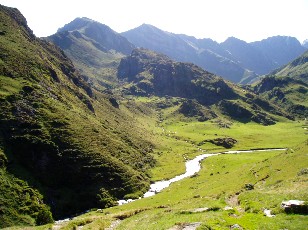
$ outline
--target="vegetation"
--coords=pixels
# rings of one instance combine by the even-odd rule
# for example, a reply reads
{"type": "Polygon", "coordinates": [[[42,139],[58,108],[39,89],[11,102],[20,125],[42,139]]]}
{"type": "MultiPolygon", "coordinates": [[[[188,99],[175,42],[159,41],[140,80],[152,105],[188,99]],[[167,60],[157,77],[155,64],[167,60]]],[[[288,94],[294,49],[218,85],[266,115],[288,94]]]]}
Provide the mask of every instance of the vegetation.
{"type": "Polygon", "coordinates": [[[43,198],[41,194],[36,190],[32,188],[25,182],[16,178],[12,175],[7,172],[3,167],[0,171],[0,200],[1,204],[0,209],[0,229],[7,226],[20,225],[39,225],[53,222],[52,215],[47,205],[43,203],[43,198]]]}
{"type": "MultiPolygon", "coordinates": [[[[121,198],[125,195],[139,196],[146,191],[149,185],[149,180],[146,171],[156,163],[151,155],[152,145],[149,141],[152,136],[136,121],[137,114],[141,117],[145,116],[142,110],[136,113],[137,108],[133,104],[128,108],[124,106],[115,106],[116,98],[108,94],[102,94],[91,89],[61,50],[51,43],[36,38],[26,24],[26,20],[18,10],[0,6],[1,29],[2,33],[0,37],[1,56],[0,67],[0,150],[0,164],[7,175],[14,175],[6,180],[17,178],[28,183],[30,187],[35,187],[44,197],[44,202],[50,206],[53,215],[56,219],[74,214],[95,207],[103,207],[115,204],[116,199],[121,198]]],[[[15,196],[22,196],[22,190],[15,190],[21,193],[15,196]]],[[[14,218],[14,214],[7,218],[14,218]]]]}
{"type": "MultiPolygon", "coordinates": [[[[41,225],[37,229],[59,228],[64,229],[102,229],[112,226],[122,229],[161,229],[182,228],[190,224],[198,225],[200,229],[230,229],[233,225],[246,229],[301,229],[308,224],[307,219],[302,214],[291,215],[284,213],[280,206],[281,200],[292,199],[307,200],[307,137],[305,133],[306,124],[303,119],[298,120],[304,113],[275,105],[278,93],[269,100],[267,85],[257,85],[254,92],[248,88],[244,89],[203,70],[192,64],[175,62],[164,56],[145,49],[137,49],[120,63],[117,77],[115,74],[117,63],[103,65],[101,71],[110,76],[108,85],[94,86],[88,78],[81,75],[64,52],[48,41],[36,38],[27,26],[25,19],[18,10],[0,6],[0,171],[0,227],[12,229],[32,229],[32,225],[41,225]],[[139,199],[148,189],[151,182],[171,178],[185,172],[185,161],[203,153],[224,152],[228,150],[247,150],[260,148],[287,148],[287,150],[219,155],[210,157],[202,162],[201,171],[186,179],[176,182],[155,196],[139,199]],[[86,210],[90,210],[72,219],[52,224],[53,220],[73,216],[86,210]],[[116,206],[117,199],[138,199],[126,205],[116,206]],[[263,209],[270,209],[276,218],[264,217],[263,209]],[[109,85],[118,86],[112,90],[104,90],[109,85]],[[122,84],[115,83],[118,76],[122,84]]],[[[93,27],[89,26],[91,33],[67,32],[56,35],[73,40],[75,45],[69,52],[73,52],[83,71],[96,75],[91,69],[83,69],[85,57],[76,55],[80,51],[76,44],[88,50],[94,49],[93,27]]],[[[301,87],[298,94],[289,94],[293,104],[306,96],[301,87]]],[[[281,86],[291,87],[289,79],[283,79],[281,86]]],[[[91,60],[98,63],[101,53],[91,60]]],[[[107,52],[106,59],[116,57],[107,52]]],[[[274,82],[279,83],[279,79],[275,77],[274,82]]],[[[306,106],[302,99],[301,105],[306,106]]]]}
{"type": "Polygon", "coordinates": [[[46,38],[48,40],[59,46],[72,61],[83,77],[92,87],[100,91],[108,92],[111,89],[117,86],[116,70],[121,58],[131,53],[134,46],[126,40],[126,39],[115,32],[107,26],[99,23],[87,18],[77,18],[71,22],[60,29],[59,29],[57,33],[46,38]]]}
{"type": "Polygon", "coordinates": [[[262,79],[254,87],[254,91],[259,94],[264,98],[275,103],[279,103],[283,107],[294,114],[302,118],[308,117],[308,104],[307,100],[308,82],[308,77],[307,73],[308,65],[308,52],[305,53],[293,61],[279,69],[278,69],[262,79]]]}
{"type": "MultiPolygon", "coordinates": [[[[203,161],[201,171],[195,176],[175,183],[155,196],[138,200],[128,204],[107,209],[90,212],[75,219],[72,223],[84,219],[94,218],[97,224],[90,223],[98,229],[102,226],[97,220],[114,222],[116,219],[118,224],[117,229],[170,229],[178,225],[183,225],[191,223],[201,223],[200,229],[229,229],[234,225],[238,225],[244,229],[305,229],[308,223],[305,215],[298,214],[292,215],[284,213],[280,207],[281,201],[292,199],[307,200],[307,176],[299,173],[306,167],[307,140],[296,147],[285,151],[275,151],[234,154],[227,154],[211,157],[203,161]],[[268,217],[262,212],[266,209],[270,209],[275,217],[268,217]],[[248,183],[254,185],[252,190],[246,189],[248,183]]],[[[88,228],[86,223],[83,228],[88,228]]]]}

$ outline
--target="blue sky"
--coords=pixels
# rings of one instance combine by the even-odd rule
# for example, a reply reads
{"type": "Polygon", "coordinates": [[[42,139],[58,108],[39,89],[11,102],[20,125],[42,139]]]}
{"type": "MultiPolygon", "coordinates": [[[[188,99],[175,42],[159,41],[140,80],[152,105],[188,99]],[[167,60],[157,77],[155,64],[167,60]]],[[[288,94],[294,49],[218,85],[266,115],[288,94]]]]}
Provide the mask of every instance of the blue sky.
{"type": "Polygon", "coordinates": [[[123,32],[136,27],[144,23],[150,24],[168,32],[185,34],[201,38],[211,38],[219,42],[223,41],[228,37],[233,36],[248,42],[261,40],[271,36],[282,35],[295,37],[301,42],[308,38],[308,0],[154,0],[89,0],[83,1],[77,0],[73,1],[57,0],[0,0],[2,5],[18,8],[27,19],[28,24],[35,34],[40,37],[47,36],[53,34],[61,27],[77,17],[87,17],[107,25],[117,32],[123,32]]]}

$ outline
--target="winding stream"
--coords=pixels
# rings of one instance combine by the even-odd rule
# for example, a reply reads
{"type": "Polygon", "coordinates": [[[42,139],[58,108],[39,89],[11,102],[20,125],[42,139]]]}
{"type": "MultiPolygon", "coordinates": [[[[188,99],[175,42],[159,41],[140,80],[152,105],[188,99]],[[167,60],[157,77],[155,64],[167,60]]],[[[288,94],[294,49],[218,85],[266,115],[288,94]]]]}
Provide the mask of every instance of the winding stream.
{"type": "MultiPolygon", "coordinates": [[[[165,188],[166,188],[172,183],[183,179],[192,176],[196,173],[200,171],[201,167],[201,166],[200,162],[207,157],[216,156],[220,154],[229,154],[246,153],[259,152],[266,151],[270,151],[287,150],[284,148],[278,148],[274,149],[260,149],[252,150],[228,151],[212,154],[204,154],[196,156],[194,159],[186,161],[185,165],[186,167],[186,172],[183,174],[174,177],[174,178],[167,180],[158,181],[150,185],[150,189],[143,195],[143,198],[149,197],[154,195],[158,193],[165,188]]],[[[129,199],[127,200],[119,200],[117,201],[119,205],[125,204],[134,201],[133,199],[129,199]]]]}

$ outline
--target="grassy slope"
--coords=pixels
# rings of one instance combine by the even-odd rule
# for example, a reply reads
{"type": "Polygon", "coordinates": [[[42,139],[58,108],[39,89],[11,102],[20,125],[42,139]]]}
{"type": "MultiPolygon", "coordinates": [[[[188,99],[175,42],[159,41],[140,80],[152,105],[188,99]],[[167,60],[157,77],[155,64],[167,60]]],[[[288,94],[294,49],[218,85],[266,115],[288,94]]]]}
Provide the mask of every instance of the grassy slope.
{"type": "Polygon", "coordinates": [[[281,106],[303,118],[307,117],[308,103],[307,99],[308,85],[308,77],[307,73],[308,69],[308,52],[305,53],[293,61],[281,68],[273,72],[268,76],[266,76],[257,83],[254,87],[255,91],[261,94],[261,96],[268,100],[280,105],[281,106]]]}
{"type": "Polygon", "coordinates": [[[149,182],[146,172],[154,163],[151,153],[151,136],[137,121],[137,117],[152,116],[149,112],[132,104],[128,107],[124,105],[114,106],[110,101],[110,96],[92,91],[74,68],[70,60],[57,48],[51,44],[36,38],[27,26],[24,18],[17,10],[1,6],[0,41],[0,133],[1,167],[9,173],[8,179],[13,178],[11,175],[26,181],[40,191],[45,197],[44,201],[52,205],[53,214],[57,218],[81,211],[89,208],[113,204],[115,196],[122,197],[127,193],[136,196],[147,189],[149,182]]]}
{"type": "Polygon", "coordinates": [[[291,199],[308,200],[307,192],[308,184],[307,174],[300,173],[307,167],[307,155],[308,144],[306,140],[294,148],[284,151],[276,151],[222,155],[209,158],[202,162],[202,169],[196,176],[176,182],[159,194],[121,206],[115,207],[101,211],[94,211],[76,218],[62,229],[73,229],[74,225],[84,225],[83,229],[97,229],[108,226],[111,221],[117,219],[122,220],[117,229],[168,229],[176,225],[187,223],[202,222],[200,229],[229,229],[233,224],[238,224],[245,229],[305,229],[308,223],[308,219],[303,215],[287,215],[280,208],[281,201],[291,199]],[[274,218],[264,217],[263,209],[270,209],[275,216],[274,218]],[[212,210],[194,214],[194,209],[207,207],[212,210]],[[254,190],[248,190],[244,188],[246,183],[254,184],[254,190]],[[232,206],[233,210],[226,211],[222,210],[227,206],[232,206]]]}
{"type": "Polygon", "coordinates": [[[74,32],[65,32],[53,35],[46,39],[53,41],[63,49],[66,54],[73,62],[76,68],[80,71],[82,75],[86,76],[92,87],[96,89],[101,91],[107,88],[113,88],[117,81],[114,76],[116,76],[116,69],[119,64],[120,60],[124,55],[118,52],[114,51],[101,50],[96,47],[97,43],[91,39],[76,31],[74,32]],[[65,42],[69,42],[71,44],[69,46],[65,46],[65,42]],[[78,37],[74,34],[78,33],[78,37]]]}
{"type": "MultiPolygon", "coordinates": [[[[304,229],[308,222],[307,218],[302,215],[285,215],[280,208],[281,201],[291,199],[308,200],[308,195],[307,191],[308,185],[307,175],[299,173],[308,166],[306,154],[308,149],[307,137],[303,128],[304,121],[291,122],[286,120],[281,120],[278,124],[266,127],[252,122],[245,124],[235,122],[228,128],[221,128],[214,121],[201,122],[179,116],[170,116],[176,108],[166,108],[158,111],[157,118],[147,119],[147,127],[153,132],[157,165],[150,173],[153,180],[159,180],[169,178],[184,172],[184,157],[192,158],[197,155],[202,154],[200,148],[209,152],[226,151],[227,149],[208,144],[201,146],[196,145],[205,138],[215,138],[223,136],[230,136],[240,141],[231,149],[270,148],[291,148],[286,151],[275,151],[222,155],[209,158],[202,162],[202,169],[196,176],[174,183],[168,188],[153,197],[143,199],[125,205],[88,213],[77,218],[64,225],[62,229],[71,229],[75,226],[81,226],[85,229],[96,229],[109,226],[111,222],[117,219],[122,220],[116,229],[168,229],[176,225],[180,226],[185,223],[202,222],[200,229],[229,229],[231,225],[238,224],[246,229],[304,229]],[[276,214],[275,218],[264,217],[263,211],[266,207],[276,214]],[[213,210],[200,213],[193,213],[194,209],[207,207],[213,210]],[[254,184],[255,189],[249,191],[244,188],[246,183],[254,184]],[[223,211],[224,206],[231,206],[235,210],[223,211]]],[[[152,103],[155,99],[138,98],[139,103],[152,103]]]]}

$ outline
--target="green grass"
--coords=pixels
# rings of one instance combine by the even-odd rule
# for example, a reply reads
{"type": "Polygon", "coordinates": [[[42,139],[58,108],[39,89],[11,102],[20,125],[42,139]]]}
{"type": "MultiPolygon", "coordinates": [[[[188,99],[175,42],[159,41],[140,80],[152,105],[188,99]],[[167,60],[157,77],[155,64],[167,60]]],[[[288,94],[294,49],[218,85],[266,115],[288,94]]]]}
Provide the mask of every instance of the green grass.
{"type": "Polygon", "coordinates": [[[281,201],[291,199],[308,200],[308,181],[307,174],[300,174],[303,168],[307,168],[307,141],[291,150],[219,155],[205,159],[202,163],[202,168],[198,175],[172,184],[160,193],[152,197],[146,198],[124,205],[103,210],[104,216],[97,217],[97,212],[91,212],[85,215],[96,216],[97,220],[104,218],[111,221],[117,218],[122,220],[117,230],[139,229],[168,229],[174,226],[186,223],[202,222],[200,229],[229,229],[233,224],[238,224],[245,229],[305,229],[308,223],[307,217],[303,215],[287,215],[280,208],[281,201]],[[276,216],[272,219],[263,215],[264,208],[272,210],[276,216]],[[210,211],[204,211],[200,213],[194,213],[195,209],[208,207],[210,211]],[[248,190],[244,188],[246,183],[254,184],[254,190],[248,190]],[[225,206],[232,206],[233,210],[224,211],[225,206]]]}
{"type": "Polygon", "coordinates": [[[183,165],[185,161],[185,157],[190,159],[202,153],[211,153],[231,150],[206,142],[204,145],[199,143],[205,140],[223,137],[232,137],[238,141],[232,149],[239,150],[245,150],[261,148],[289,148],[302,142],[306,139],[302,126],[304,125],[304,121],[300,122],[296,121],[282,122],[269,126],[265,126],[251,122],[245,124],[237,122],[233,123],[230,128],[220,128],[214,121],[200,122],[195,121],[189,122],[176,121],[170,122],[167,120],[158,126],[161,128],[160,144],[157,151],[156,159],[158,162],[158,166],[151,170],[152,179],[157,180],[169,178],[182,173],[186,170],[183,165]]]}
{"type": "Polygon", "coordinates": [[[21,90],[21,89],[23,85],[20,81],[7,77],[3,76],[0,76],[0,86],[1,84],[0,93],[0,98],[3,97],[11,95],[14,93],[16,93],[21,90]]]}

